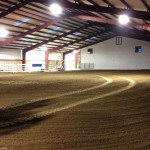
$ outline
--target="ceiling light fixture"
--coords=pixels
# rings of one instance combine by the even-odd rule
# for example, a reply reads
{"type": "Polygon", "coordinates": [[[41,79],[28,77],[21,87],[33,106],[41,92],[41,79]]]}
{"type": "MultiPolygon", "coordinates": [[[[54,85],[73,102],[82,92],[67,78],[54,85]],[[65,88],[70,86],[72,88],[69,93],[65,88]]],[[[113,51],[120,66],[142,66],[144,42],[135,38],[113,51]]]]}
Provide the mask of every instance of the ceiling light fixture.
{"type": "Polygon", "coordinates": [[[57,16],[58,15],[62,13],[62,7],[60,5],[53,3],[55,4],[51,4],[49,8],[53,15],[57,16]]]}
{"type": "Polygon", "coordinates": [[[0,37],[4,37],[2,38],[7,37],[8,33],[8,31],[6,29],[2,28],[0,28],[0,37]]]}
{"type": "Polygon", "coordinates": [[[128,23],[129,23],[130,19],[129,20],[129,16],[125,15],[120,15],[118,19],[120,23],[120,24],[124,25],[128,23]]]}

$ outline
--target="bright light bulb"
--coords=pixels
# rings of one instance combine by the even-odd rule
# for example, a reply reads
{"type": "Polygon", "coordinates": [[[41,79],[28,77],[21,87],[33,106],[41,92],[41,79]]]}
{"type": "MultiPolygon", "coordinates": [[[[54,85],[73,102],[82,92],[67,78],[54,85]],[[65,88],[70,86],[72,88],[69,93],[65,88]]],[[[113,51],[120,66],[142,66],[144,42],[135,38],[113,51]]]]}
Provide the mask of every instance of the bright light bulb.
{"type": "Polygon", "coordinates": [[[130,20],[128,16],[126,15],[120,15],[119,18],[119,22],[124,25],[128,23],[130,20]]]}
{"type": "Polygon", "coordinates": [[[6,29],[0,28],[0,37],[7,37],[8,33],[8,31],[6,29]]]}
{"type": "Polygon", "coordinates": [[[53,13],[51,14],[58,15],[62,13],[62,9],[60,5],[56,4],[52,4],[49,9],[51,9],[49,10],[53,13]]]}

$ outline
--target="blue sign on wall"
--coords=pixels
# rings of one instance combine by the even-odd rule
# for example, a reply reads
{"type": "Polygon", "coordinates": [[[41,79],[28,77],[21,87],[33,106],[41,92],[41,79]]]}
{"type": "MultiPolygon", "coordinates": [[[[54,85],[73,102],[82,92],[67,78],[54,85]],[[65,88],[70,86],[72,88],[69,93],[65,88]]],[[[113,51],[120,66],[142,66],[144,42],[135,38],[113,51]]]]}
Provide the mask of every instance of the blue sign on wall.
{"type": "Polygon", "coordinates": [[[32,64],[32,67],[42,67],[42,64],[32,64]]]}

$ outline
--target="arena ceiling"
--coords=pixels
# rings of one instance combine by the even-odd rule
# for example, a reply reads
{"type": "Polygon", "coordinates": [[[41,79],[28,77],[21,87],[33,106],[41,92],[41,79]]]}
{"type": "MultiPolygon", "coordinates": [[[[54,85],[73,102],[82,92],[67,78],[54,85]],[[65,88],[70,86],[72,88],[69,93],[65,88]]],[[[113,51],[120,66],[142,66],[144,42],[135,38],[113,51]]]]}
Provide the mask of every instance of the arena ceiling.
{"type": "Polygon", "coordinates": [[[79,49],[110,39],[117,36],[123,36],[127,37],[141,40],[150,41],[150,0],[84,0],[57,0],[63,8],[63,13],[57,17],[52,15],[49,9],[50,4],[55,0],[0,0],[0,26],[8,30],[10,32],[6,38],[0,38],[0,48],[3,49],[18,50],[22,50],[25,52],[35,49],[39,49],[42,45],[47,46],[49,52],[57,51],[60,52],[73,51],[71,50],[79,49]],[[131,20],[129,24],[125,26],[118,24],[118,16],[121,14],[127,14],[130,16],[131,20]]]}

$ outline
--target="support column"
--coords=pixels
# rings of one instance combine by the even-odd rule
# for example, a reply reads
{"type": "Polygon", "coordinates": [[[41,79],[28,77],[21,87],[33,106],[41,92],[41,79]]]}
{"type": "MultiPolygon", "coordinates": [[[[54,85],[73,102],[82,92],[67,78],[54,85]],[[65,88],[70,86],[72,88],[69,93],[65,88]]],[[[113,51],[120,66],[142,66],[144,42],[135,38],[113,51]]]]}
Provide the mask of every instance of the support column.
{"type": "Polygon", "coordinates": [[[26,52],[24,51],[22,51],[22,64],[26,64],[26,52]]]}
{"type": "Polygon", "coordinates": [[[48,60],[49,54],[51,52],[46,51],[45,54],[45,64],[49,65],[48,64],[48,60]]]}
{"type": "Polygon", "coordinates": [[[22,70],[25,71],[27,69],[25,63],[26,65],[26,51],[22,51],[22,70]]]}
{"type": "Polygon", "coordinates": [[[48,62],[49,53],[51,52],[47,51],[45,53],[45,69],[48,70],[49,69],[48,64],[49,66],[49,60],[48,62]]]}
{"type": "Polygon", "coordinates": [[[77,69],[78,65],[78,57],[80,54],[80,52],[79,52],[75,54],[75,69],[77,69]]]}

